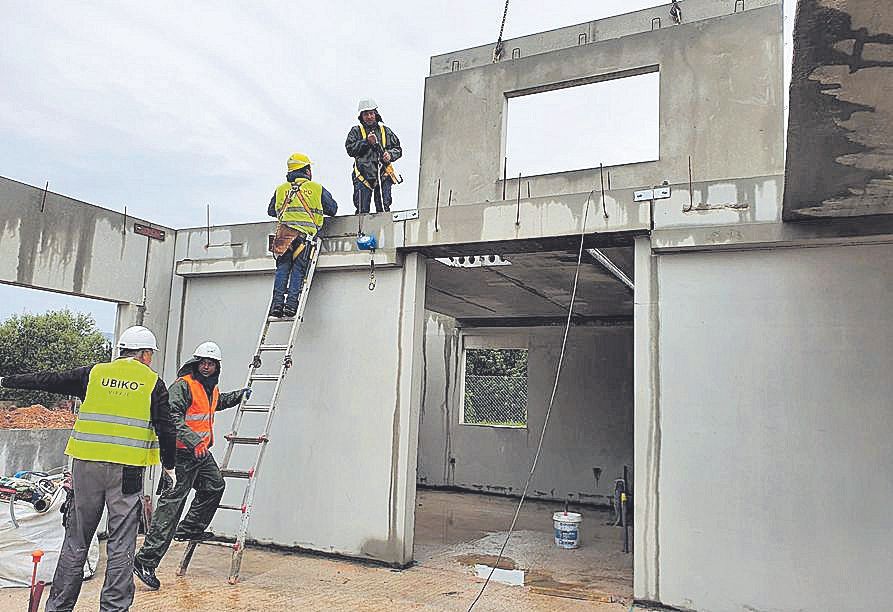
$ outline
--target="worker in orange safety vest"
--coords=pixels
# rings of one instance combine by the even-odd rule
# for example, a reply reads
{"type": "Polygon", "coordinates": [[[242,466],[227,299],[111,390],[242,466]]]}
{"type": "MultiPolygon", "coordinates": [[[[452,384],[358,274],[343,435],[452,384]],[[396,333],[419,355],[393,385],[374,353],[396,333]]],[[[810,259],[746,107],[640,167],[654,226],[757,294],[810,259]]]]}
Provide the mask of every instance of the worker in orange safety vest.
{"type": "Polygon", "coordinates": [[[179,377],[168,390],[172,416],[177,428],[177,454],[176,485],[161,495],[143,546],[134,558],[134,574],[153,591],[161,587],[154,571],[174,539],[180,541],[201,540],[213,537],[213,533],[206,531],[216,511],[224,492],[225,483],[218,466],[209,449],[214,443],[214,419],[216,411],[239,405],[242,399],[250,397],[250,387],[221,394],[217,385],[220,373],[221,351],[215,342],[204,342],[196,348],[192,358],[183,365],[178,372],[179,377]],[[195,496],[184,519],[178,523],[191,489],[195,489],[195,496]]]}

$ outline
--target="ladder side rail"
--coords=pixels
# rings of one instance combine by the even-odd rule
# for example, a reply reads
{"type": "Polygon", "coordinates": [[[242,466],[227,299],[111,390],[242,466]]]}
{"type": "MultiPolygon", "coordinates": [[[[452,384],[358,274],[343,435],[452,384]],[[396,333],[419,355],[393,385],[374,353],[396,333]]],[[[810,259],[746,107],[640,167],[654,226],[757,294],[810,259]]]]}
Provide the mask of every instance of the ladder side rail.
{"type": "MultiPolygon", "coordinates": [[[[230,431],[237,431],[244,413],[243,406],[247,404],[248,399],[243,395],[234,415],[233,422],[230,431]]],[[[269,322],[268,317],[265,314],[259,335],[258,343],[255,355],[259,354],[259,348],[264,342],[266,336],[269,330],[269,322]]],[[[228,467],[234,447],[233,443],[229,442],[225,452],[221,467],[228,467]]],[[[251,377],[255,369],[254,358],[251,363],[249,365],[244,388],[252,388],[252,383],[251,377]]]]}
{"type": "MultiPolygon", "coordinates": [[[[280,371],[271,402],[263,435],[268,437],[276,407],[278,403],[278,397],[286,374],[290,366],[291,350],[294,345],[295,338],[303,320],[303,315],[308,299],[320,252],[320,239],[316,237],[311,246],[313,250],[307,272],[303,281],[299,301],[299,307],[292,325],[288,343],[289,349],[280,367],[280,371]]],[[[249,480],[243,495],[243,508],[236,540],[233,551],[229,581],[232,585],[238,578],[256,490],[257,481],[268,442],[260,446],[253,469],[253,476],[249,480]]]]}
{"type": "Polygon", "coordinates": [[[291,354],[297,334],[303,321],[303,314],[307,302],[319,255],[318,238],[312,247],[314,250],[311,256],[311,260],[302,287],[298,310],[289,335],[287,352],[280,367],[279,378],[275,386],[263,434],[268,435],[271,427],[274,414],[284,378],[291,364],[291,354]]]}

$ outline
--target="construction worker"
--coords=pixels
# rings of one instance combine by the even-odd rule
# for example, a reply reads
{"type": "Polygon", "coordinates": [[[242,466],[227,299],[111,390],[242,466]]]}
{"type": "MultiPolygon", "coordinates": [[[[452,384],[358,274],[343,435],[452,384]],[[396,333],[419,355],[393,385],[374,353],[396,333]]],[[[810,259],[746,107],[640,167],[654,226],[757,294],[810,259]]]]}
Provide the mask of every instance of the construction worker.
{"type": "Polygon", "coordinates": [[[171,412],[177,431],[176,485],[162,494],[152,518],[152,523],[141,548],[133,560],[133,573],[152,590],[161,588],[155,570],[174,539],[181,541],[210,539],[214,534],[205,530],[214,516],[225,489],[225,483],[217,464],[210,452],[214,440],[213,431],[215,411],[239,405],[245,395],[250,396],[250,388],[220,394],[217,384],[220,374],[222,357],[220,348],[216,343],[208,341],[201,344],[196,348],[191,359],[185,362],[177,373],[179,377],[169,388],[171,412]],[[191,488],[195,490],[195,496],[184,519],[179,521],[191,488]]]}
{"type": "Polygon", "coordinates": [[[304,154],[296,153],[288,157],[286,182],[277,187],[268,206],[268,214],[278,219],[279,223],[273,243],[273,253],[276,258],[276,272],[269,315],[275,317],[291,317],[296,314],[301,290],[309,259],[310,252],[308,241],[314,237],[325,221],[323,215],[333,216],[337,215],[337,204],[330,192],[317,182],[312,181],[311,159],[304,154]]]}
{"type": "Polygon", "coordinates": [[[368,213],[370,209],[370,201],[374,196],[376,212],[389,211],[392,203],[392,188],[395,175],[389,165],[403,156],[399,139],[393,131],[382,123],[382,118],[373,99],[362,99],[358,105],[358,118],[359,124],[351,128],[345,143],[347,154],[355,160],[352,174],[353,186],[353,202],[357,213],[368,213]]]}
{"type": "Polygon", "coordinates": [[[123,331],[117,345],[119,357],[111,362],[59,372],[7,376],[0,379],[1,387],[40,390],[81,397],[83,401],[65,451],[72,459],[73,501],[63,518],[66,531],[46,608],[47,612],[72,611],[80,591],[89,547],[105,508],[108,514],[107,564],[99,607],[104,612],[129,610],[133,600],[134,586],[131,569],[142,505],[143,474],[145,466],[161,463],[168,478],[175,484],[176,431],[170,413],[166,386],[150,367],[157,341],[150,330],[137,325],[123,331]]]}

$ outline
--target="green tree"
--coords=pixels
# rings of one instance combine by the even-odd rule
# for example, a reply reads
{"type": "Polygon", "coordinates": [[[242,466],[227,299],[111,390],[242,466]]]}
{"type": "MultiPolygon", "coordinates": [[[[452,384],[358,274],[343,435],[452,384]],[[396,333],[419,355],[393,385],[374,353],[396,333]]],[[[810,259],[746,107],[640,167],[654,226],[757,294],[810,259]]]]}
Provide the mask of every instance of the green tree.
{"type": "MultiPolygon", "coordinates": [[[[111,359],[111,346],[97,327],[92,315],[72,312],[66,309],[39,314],[14,315],[0,324],[0,376],[46,371],[55,371],[90,365],[111,359]]],[[[19,406],[37,403],[49,406],[61,399],[60,395],[37,391],[25,391],[0,388],[0,400],[15,401],[19,406]]]]}
{"type": "Polygon", "coordinates": [[[527,375],[527,361],[528,353],[526,349],[467,349],[466,354],[466,375],[485,376],[519,376],[523,377],[527,375]]]}

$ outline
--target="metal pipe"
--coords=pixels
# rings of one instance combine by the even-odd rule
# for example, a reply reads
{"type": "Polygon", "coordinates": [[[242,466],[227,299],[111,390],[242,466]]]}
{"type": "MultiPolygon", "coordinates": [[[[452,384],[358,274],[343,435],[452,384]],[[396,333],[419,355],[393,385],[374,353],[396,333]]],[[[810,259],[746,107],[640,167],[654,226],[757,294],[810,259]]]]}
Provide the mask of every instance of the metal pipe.
{"type": "Polygon", "coordinates": [[[515,225],[518,226],[520,225],[520,208],[521,186],[521,174],[520,171],[518,176],[517,195],[517,205],[516,220],[515,225]]]}
{"type": "Polygon", "coordinates": [[[621,495],[621,525],[623,529],[623,553],[630,553],[629,540],[629,530],[627,522],[627,493],[624,491],[621,495]]]}
{"type": "Polygon", "coordinates": [[[602,252],[596,248],[590,248],[585,251],[594,258],[616,278],[625,285],[632,291],[634,291],[634,284],[628,276],[602,252]]]}
{"type": "Polygon", "coordinates": [[[601,201],[603,210],[604,218],[608,219],[609,216],[606,209],[605,196],[605,189],[604,176],[603,165],[604,164],[600,163],[600,170],[601,192],[601,201]]]}
{"type": "Polygon", "coordinates": [[[440,195],[441,181],[439,178],[437,184],[437,189],[435,211],[435,232],[439,232],[438,222],[439,212],[439,201],[440,195]]]}
{"type": "Polygon", "coordinates": [[[46,181],[45,189],[43,194],[40,211],[44,212],[46,200],[47,198],[49,181],[46,181]]]}

